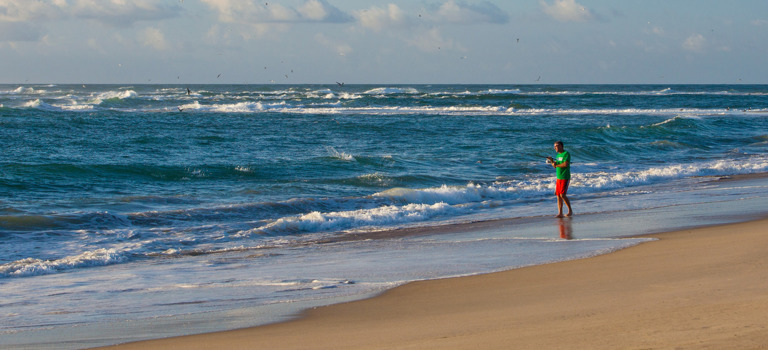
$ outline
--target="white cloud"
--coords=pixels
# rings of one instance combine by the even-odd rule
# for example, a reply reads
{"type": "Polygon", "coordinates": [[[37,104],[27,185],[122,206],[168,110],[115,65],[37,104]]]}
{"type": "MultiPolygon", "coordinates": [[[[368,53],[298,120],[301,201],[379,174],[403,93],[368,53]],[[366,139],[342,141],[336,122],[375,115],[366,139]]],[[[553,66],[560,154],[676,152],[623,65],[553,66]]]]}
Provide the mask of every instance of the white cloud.
{"type": "Polygon", "coordinates": [[[169,49],[169,46],[163,34],[159,29],[155,28],[147,28],[141,35],[141,39],[144,46],[151,47],[159,51],[163,51],[169,49]]]}
{"type": "Polygon", "coordinates": [[[324,0],[310,0],[296,10],[307,20],[317,21],[339,23],[349,22],[353,19],[350,15],[329,4],[324,0]]]}
{"type": "Polygon", "coordinates": [[[260,38],[265,37],[267,34],[277,32],[288,30],[290,25],[285,23],[256,23],[248,25],[224,25],[214,24],[209,28],[204,37],[204,42],[212,46],[236,47],[242,45],[243,41],[247,41],[257,37],[260,38]]]}
{"type": "Polygon", "coordinates": [[[684,41],[682,45],[683,48],[689,51],[699,52],[703,51],[707,43],[706,39],[703,35],[699,34],[693,34],[684,41]]]}
{"type": "Polygon", "coordinates": [[[201,1],[209,6],[209,7],[218,12],[219,20],[223,22],[238,22],[245,21],[249,18],[257,16],[262,16],[266,17],[267,9],[251,1],[214,0],[203,0],[201,1]]]}
{"type": "Polygon", "coordinates": [[[312,0],[314,1],[309,1],[297,9],[298,13],[300,13],[302,17],[315,21],[321,21],[329,16],[328,10],[324,4],[316,0],[312,0]]]}
{"type": "Polygon", "coordinates": [[[131,1],[117,0],[76,0],[73,5],[67,6],[65,1],[60,1],[65,9],[71,8],[73,17],[84,19],[92,19],[109,24],[128,25],[138,21],[160,20],[176,17],[182,9],[176,5],[169,6],[166,1],[154,0],[135,0],[131,1]]]}
{"type": "Polygon", "coordinates": [[[592,20],[594,17],[591,12],[582,5],[575,2],[575,0],[555,0],[553,4],[551,5],[542,0],[540,3],[545,13],[556,20],[563,22],[578,22],[592,20]]]}
{"type": "Polygon", "coordinates": [[[500,24],[507,23],[509,19],[508,15],[495,5],[489,2],[484,2],[475,5],[463,3],[457,3],[451,0],[440,5],[436,11],[435,20],[439,22],[460,23],[464,24],[481,23],[495,23],[500,24]]]}
{"type": "Polygon", "coordinates": [[[324,0],[308,0],[297,8],[288,7],[262,0],[200,0],[211,8],[218,12],[219,20],[223,22],[236,23],[248,23],[252,24],[263,23],[324,22],[338,23],[349,22],[353,18],[324,0]]]}
{"type": "Polygon", "coordinates": [[[113,25],[130,25],[138,21],[147,20],[156,20],[176,17],[182,9],[177,5],[168,5],[167,1],[157,0],[135,0],[131,1],[119,0],[37,0],[33,1],[27,0],[0,0],[0,22],[36,22],[53,20],[90,19],[113,25]]]}
{"type": "Polygon", "coordinates": [[[55,19],[64,17],[60,4],[52,1],[8,0],[0,0],[0,22],[20,22],[50,19],[55,19]]]}
{"type": "Polygon", "coordinates": [[[409,15],[397,5],[391,3],[384,6],[377,6],[353,12],[355,17],[361,26],[378,32],[387,29],[409,28],[418,25],[465,24],[475,24],[488,23],[501,24],[509,22],[509,16],[502,10],[492,3],[485,1],[478,4],[468,4],[450,0],[437,5],[433,5],[419,11],[415,11],[409,15]]]}
{"type": "Polygon", "coordinates": [[[376,31],[380,31],[385,28],[394,27],[400,27],[407,26],[408,22],[401,9],[396,4],[388,4],[386,8],[374,7],[364,10],[357,11],[353,14],[362,27],[376,31]]]}

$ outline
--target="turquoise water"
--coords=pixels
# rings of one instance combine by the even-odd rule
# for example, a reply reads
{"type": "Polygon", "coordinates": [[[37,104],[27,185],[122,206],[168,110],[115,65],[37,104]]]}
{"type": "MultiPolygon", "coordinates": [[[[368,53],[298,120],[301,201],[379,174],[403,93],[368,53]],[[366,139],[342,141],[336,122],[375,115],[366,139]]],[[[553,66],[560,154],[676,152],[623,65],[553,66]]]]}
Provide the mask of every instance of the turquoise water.
{"type": "MultiPolygon", "coordinates": [[[[0,341],[32,332],[110,322],[164,318],[264,305],[361,295],[413,280],[477,273],[596,254],[637,243],[614,232],[582,233],[570,241],[521,225],[481,236],[429,235],[392,237],[378,232],[499,219],[536,219],[554,215],[552,169],[543,162],[556,140],[563,140],[573,158],[571,192],[576,213],[598,215],[621,211],[713,201],[712,193],[696,191],[715,177],[768,172],[768,85],[540,85],[530,86],[432,85],[385,86],[377,85],[188,85],[0,85],[0,134],[4,151],[0,161],[0,292],[4,321],[0,331],[0,341]]],[[[745,196],[742,188],[727,193],[745,196]]]]}

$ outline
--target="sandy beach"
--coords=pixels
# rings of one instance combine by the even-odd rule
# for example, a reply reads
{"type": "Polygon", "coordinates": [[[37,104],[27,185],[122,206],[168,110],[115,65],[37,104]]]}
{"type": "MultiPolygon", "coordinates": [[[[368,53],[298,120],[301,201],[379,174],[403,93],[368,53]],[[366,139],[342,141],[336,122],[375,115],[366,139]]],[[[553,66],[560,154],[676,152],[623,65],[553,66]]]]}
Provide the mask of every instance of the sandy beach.
{"type": "Polygon", "coordinates": [[[768,348],[768,219],[757,221],[678,231],[654,235],[658,240],[598,257],[530,267],[484,275],[409,283],[370,299],[314,309],[295,321],[245,329],[132,343],[105,348],[114,349],[465,349],[471,348],[488,349],[762,349],[768,348]]]}

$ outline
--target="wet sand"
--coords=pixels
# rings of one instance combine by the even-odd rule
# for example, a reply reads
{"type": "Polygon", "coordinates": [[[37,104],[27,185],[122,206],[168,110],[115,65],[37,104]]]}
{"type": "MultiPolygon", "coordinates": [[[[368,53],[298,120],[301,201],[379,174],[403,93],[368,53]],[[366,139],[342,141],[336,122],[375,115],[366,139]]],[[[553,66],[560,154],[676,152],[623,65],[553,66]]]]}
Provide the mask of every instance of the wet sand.
{"type": "Polygon", "coordinates": [[[749,222],[678,231],[653,235],[657,240],[609,254],[586,259],[530,267],[490,274],[410,283],[369,299],[313,309],[295,321],[244,329],[131,343],[104,348],[113,349],[492,349],[634,349],[713,348],[768,349],[768,219],[749,222]]]}

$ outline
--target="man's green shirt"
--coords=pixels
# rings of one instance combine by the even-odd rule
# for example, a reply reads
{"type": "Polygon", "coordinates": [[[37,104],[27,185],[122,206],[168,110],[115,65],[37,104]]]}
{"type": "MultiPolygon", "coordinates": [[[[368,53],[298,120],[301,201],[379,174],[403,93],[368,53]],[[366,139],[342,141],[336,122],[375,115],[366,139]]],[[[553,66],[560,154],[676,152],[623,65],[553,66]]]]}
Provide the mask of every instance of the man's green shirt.
{"type": "Polygon", "coordinates": [[[570,163],[571,157],[568,151],[561,152],[563,153],[558,153],[555,159],[555,164],[561,164],[568,161],[568,167],[556,167],[556,178],[566,180],[570,179],[570,163]]]}

